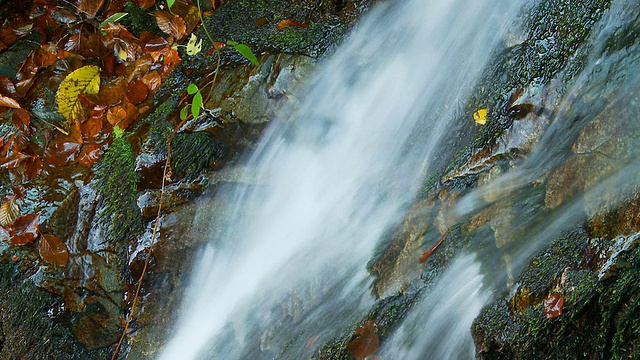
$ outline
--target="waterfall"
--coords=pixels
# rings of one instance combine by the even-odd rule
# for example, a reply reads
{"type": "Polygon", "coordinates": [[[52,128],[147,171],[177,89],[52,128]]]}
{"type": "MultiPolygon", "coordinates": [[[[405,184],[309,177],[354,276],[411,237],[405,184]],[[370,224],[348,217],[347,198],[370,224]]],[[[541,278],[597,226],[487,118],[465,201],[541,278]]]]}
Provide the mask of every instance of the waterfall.
{"type": "MultiPolygon", "coordinates": [[[[160,359],[231,359],[260,358],[301,358],[312,354],[308,338],[326,342],[360,319],[375,300],[371,294],[372,277],[365,268],[382,236],[401,220],[433,164],[430,160],[452,133],[453,121],[517,9],[519,2],[511,0],[409,0],[377,4],[335,53],[320,65],[315,75],[296,96],[301,102],[292,104],[271,122],[253,153],[248,156],[245,166],[257,175],[258,184],[230,186],[219,193],[220,202],[226,203],[224,231],[210,241],[194,268],[173,335],[160,355],[160,359]]],[[[460,260],[472,282],[468,291],[477,292],[480,276],[472,258],[460,260]]],[[[479,293],[472,312],[477,312],[486,297],[479,293]]]]}

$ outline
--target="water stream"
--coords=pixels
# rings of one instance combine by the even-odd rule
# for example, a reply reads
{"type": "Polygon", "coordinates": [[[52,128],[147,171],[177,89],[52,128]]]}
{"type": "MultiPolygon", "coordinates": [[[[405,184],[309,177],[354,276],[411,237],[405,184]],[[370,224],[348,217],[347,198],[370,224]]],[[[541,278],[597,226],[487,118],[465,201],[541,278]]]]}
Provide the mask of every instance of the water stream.
{"type": "MultiPolygon", "coordinates": [[[[220,202],[226,203],[224,231],[210,241],[194,269],[175,332],[161,354],[160,359],[231,359],[260,358],[298,359],[311,357],[316,345],[330,340],[364,317],[374,301],[367,264],[386,232],[399,222],[434,165],[430,162],[455,125],[459,103],[463,103],[495,48],[502,46],[503,34],[523,2],[508,0],[411,0],[377,5],[330,59],[326,60],[298,95],[299,103],[290,105],[267,129],[255,151],[247,157],[246,164],[258,178],[258,185],[234,185],[220,191],[220,202]]],[[[420,300],[393,337],[380,349],[384,359],[473,358],[474,349],[468,332],[471,323],[496,289],[508,282],[506,273],[488,280],[483,276],[480,261],[501,262],[499,254],[462,254],[420,300]]],[[[597,81],[604,62],[594,56],[572,87],[540,144],[522,165],[464,197],[450,214],[451,223],[500,201],[525,202],[536,195],[532,184],[567,154],[549,152],[547,144],[575,136],[585,124],[567,126],[564,120],[594,107],[582,108],[578,105],[603,92],[610,102],[600,110],[623,105],[629,100],[627,89],[638,85],[637,79],[628,80],[624,88],[600,88],[597,81]]],[[[574,208],[585,201],[577,197],[557,209],[528,215],[522,224],[536,241],[507,248],[516,255],[513,271],[518,272],[528,259],[576,216],[584,216],[574,208]]],[[[615,184],[627,184],[638,172],[634,157],[603,178],[601,184],[584,193],[585,198],[615,184]]]]}

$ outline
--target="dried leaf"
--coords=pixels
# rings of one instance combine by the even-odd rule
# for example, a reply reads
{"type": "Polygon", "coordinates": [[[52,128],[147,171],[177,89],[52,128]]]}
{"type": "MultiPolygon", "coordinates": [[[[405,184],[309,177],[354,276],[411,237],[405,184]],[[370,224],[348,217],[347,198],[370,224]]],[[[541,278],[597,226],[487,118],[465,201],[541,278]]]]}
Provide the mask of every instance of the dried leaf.
{"type": "Polygon", "coordinates": [[[42,234],[40,239],[39,250],[40,255],[42,258],[44,260],[55,265],[63,267],[67,265],[69,257],[68,249],[62,240],[55,236],[47,234],[42,234]]]}
{"type": "Polygon", "coordinates": [[[287,27],[293,26],[302,28],[306,28],[308,25],[308,24],[298,22],[291,20],[282,20],[278,23],[277,28],[281,30],[287,27]]]}
{"type": "Polygon", "coordinates": [[[8,243],[10,241],[10,237],[11,237],[9,233],[4,227],[0,226],[0,241],[8,243]]]}
{"type": "Polygon", "coordinates": [[[267,18],[265,17],[261,17],[254,22],[254,26],[258,27],[267,24],[269,22],[267,18]]]}
{"type": "Polygon", "coordinates": [[[0,207],[0,225],[5,226],[12,224],[19,216],[20,209],[17,203],[15,198],[12,198],[2,203],[0,207]]]}
{"type": "Polygon", "coordinates": [[[32,180],[39,176],[43,169],[44,165],[40,156],[36,154],[32,156],[24,161],[24,174],[27,180],[32,180]]]}
{"type": "Polygon", "coordinates": [[[551,319],[557,317],[561,315],[564,302],[564,295],[557,293],[550,293],[544,302],[544,311],[546,315],[547,319],[551,319]]]}
{"type": "Polygon", "coordinates": [[[148,88],[142,80],[138,79],[131,83],[128,90],[126,97],[132,104],[136,105],[147,99],[148,93],[148,88]]]}
{"type": "Polygon", "coordinates": [[[361,360],[375,353],[375,352],[379,347],[379,338],[377,332],[377,326],[372,319],[355,330],[351,340],[347,345],[347,349],[356,359],[361,360]]]}
{"type": "Polygon", "coordinates": [[[39,233],[39,214],[29,214],[20,217],[14,222],[10,228],[10,233],[12,236],[10,240],[11,244],[16,245],[24,245],[35,241],[39,233]]]}
{"type": "MultiPolygon", "coordinates": [[[[123,18],[129,14],[120,12],[118,13],[113,14],[103,21],[100,25],[100,30],[102,30],[107,24],[111,22],[115,23],[119,21],[123,18]]],[[[102,34],[105,35],[106,33],[102,34]]]]}
{"type": "Polygon", "coordinates": [[[487,121],[487,116],[488,110],[486,109],[480,109],[475,112],[474,111],[473,117],[475,122],[481,125],[485,125],[487,121]]]}
{"type": "Polygon", "coordinates": [[[64,166],[75,162],[80,151],[83,143],[82,135],[80,129],[80,123],[75,121],[68,136],[63,136],[60,134],[51,141],[45,151],[45,163],[55,166],[64,166]]]}
{"type": "Polygon", "coordinates": [[[0,107],[2,106],[17,109],[17,108],[21,108],[20,104],[14,99],[0,94],[0,107]]]}
{"type": "Polygon", "coordinates": [[[30,122],[30,118],[31,119],[30,115],[27,111],[22,108],[18,108],[13,111],[12,118],[13,125],[21,131],[26,134],[31,134],[30,122]]]}
{"type": "Polygon", "coordinates": [[[172,14],[168,12],[158,11],[160,12],[155,12],[156,21],[159,28],[165,33],[174,37],[177,41],[186,35],[186,25],[184,21],[181,17],[176,14],[172,14]]]}
{"type": "Polygon", "coordinates": [[[103,152],[101,145],[95,144],[86,144],[82,149],[78,157],[78,162],[85,167],[90,168],[93,164],[99,160],[103,152]]]}
{"type": "Polygon", "coordinates": [[[74,71],[67,76],[60,86],[56,94],[56,99],[58,103],[58,111],[69,121],[78,118],[83,109],[78,99],[78,94],[98,94],[100,87],[100,68],[97,66],[84,66],[74,71]]]}
{"type": "Polygon", "coordinates": [[[89,15],[90,18],[94,18],[102,6],[104,2],[104,0],[81,0],[78,6],[78,9],[88,15],[89,15]]]}
{"type": "Polygon", "coordinates": [[[423,254],[420,258],[420,263],[424,263],[433,253],[441,244],[448,234],[450,230],[447,230],[441,237],[437,243],[433,245],[430,249],[423,253],[423,254]]]}

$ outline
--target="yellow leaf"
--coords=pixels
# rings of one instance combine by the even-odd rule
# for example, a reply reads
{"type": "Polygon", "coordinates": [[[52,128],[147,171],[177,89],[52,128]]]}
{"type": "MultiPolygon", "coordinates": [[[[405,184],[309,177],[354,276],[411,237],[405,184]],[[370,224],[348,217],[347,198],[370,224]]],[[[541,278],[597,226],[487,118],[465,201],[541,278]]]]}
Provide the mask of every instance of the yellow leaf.
{"type": "Polygon", "coordinates": [[[0,225],[5,226],[12,224],[17,218],[19,214],[20,209],[14,198],[3,203],[0,207],[0,225]]]}
{"type": "Polygon", "coordinates": [[[201,38],[198,42],[198,37],[193,34],[192,33],[187,44],[187,46],[186,51],[188,55],[193,56],[201,52],[202,46],[202,40],[201,38]]]}
{"type": "Polygon", "coordinates": [[[128,56],[126,51],[124,49],[120,48],[118,52],[118,56],[122,61],[127,60],[128,56]]]}
{"type": "Polygon", "coordinates": [[[61,84],[56,94],[56,100],[58,103],[58,112],[62,114],[68,121],[71,121],[79,116],[83,109],[78,97],[79,94],[98,94],[100,86],[100,68],[97,66],[84,66],[74,71],[68,75],[61,84]]]}
{"type": "Polygon", "coordinates": [[[488,110],[486,109],[478,109],[473,115],[475,122],[481,125],[485,125],[487,121],[487,116],[488,110]]]}

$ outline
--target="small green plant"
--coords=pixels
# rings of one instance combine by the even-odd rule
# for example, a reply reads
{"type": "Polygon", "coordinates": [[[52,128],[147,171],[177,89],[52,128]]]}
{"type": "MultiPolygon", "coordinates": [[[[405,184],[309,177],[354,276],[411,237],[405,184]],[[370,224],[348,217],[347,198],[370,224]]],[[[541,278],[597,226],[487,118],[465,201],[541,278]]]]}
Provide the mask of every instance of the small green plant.
{"type": "MultiPolygon", "coordinates": [[[[191,109],[191,113],[196,120],[200,114],[201,110],[204,110],[203,98],[199,88],[196,84],[191,83],[187,88],[187,92],[189,95],[193,95],[193,99],[190,105],[191,109]]],[[[189,114],[189,104],[187,104],[181,109],[180,116],[181,120],[186,120],[189,114]]]]}

